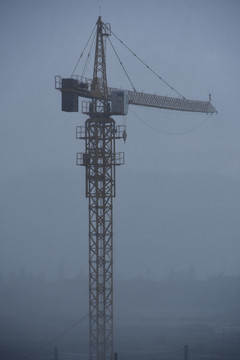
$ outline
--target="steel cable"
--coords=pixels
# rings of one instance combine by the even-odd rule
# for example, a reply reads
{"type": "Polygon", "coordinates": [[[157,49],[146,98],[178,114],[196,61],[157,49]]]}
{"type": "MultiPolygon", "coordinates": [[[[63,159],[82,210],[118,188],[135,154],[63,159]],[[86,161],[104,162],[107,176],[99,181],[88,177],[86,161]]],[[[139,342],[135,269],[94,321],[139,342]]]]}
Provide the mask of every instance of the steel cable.
{"type": "Polygon", "coordinates": [[[63,331],[58,335],[54,338],[46,343],[40,346],[40,347],[28,354],[24,357],[23,356],[22,360],[28,359],[31,356],[37,353],[44,348],[53,343],[64,335],[79,324],[80,323],[88,317],[89,313],[87,314],[79,320],[63,331]]]}
{"type": "Polygon", "coordinates": [[[192,128],[182,132],[169,132],[158,129],[154,127],[145,121],[131,109],[130,110],[134,115],[134,116],[147,126],[153,130],[162,134],[167,135],[171,135],[175,136],[180,135],[184,135],[188,133],[190,133],[197,129],[206,123],[208,119],[207,117],[198,125],[192,128]]]}
{"type": "Polygon", "coordinates": [[[126,70],[121,60],[114,47],[109,37],[108,38],[108,39],[111,45],[116,56],[119,61],[119,62],[123,69],[132,87],[135,93],[136,91],[136,90],[126,70]]]}
{"type": "Polygon", "coordinates": [[[86,70],[89,62],[92,49],[96,36],[96,33],[95,36],[93,38],[91,46],[89,51],[88,54],[86,61],[84,65],[84,66],[81,77],[83,77],[86,70]]]}
{"type": "Polygon", "coordinates": [[[72,72],[71,77],[73,76],[76,69],[83,55],[86,48],[87,47],[90,40],[92,36],[92,35],[96,28],[96,23],[95,25],[87,42],[80,56],[79,57],[79,58],[72,72]]]}
{"type": "Polygon", "coordinates": [[[163,82],[173,91],[178,94],[178,95],[184,99],[186,98],[180,93],[166,81],[159,75],[148,65],[131,50],[118,36],[111,31],[111,32],[118,41],[127,48],[127,50],[131,52],[140,62],[156,76],[163,82]]]}

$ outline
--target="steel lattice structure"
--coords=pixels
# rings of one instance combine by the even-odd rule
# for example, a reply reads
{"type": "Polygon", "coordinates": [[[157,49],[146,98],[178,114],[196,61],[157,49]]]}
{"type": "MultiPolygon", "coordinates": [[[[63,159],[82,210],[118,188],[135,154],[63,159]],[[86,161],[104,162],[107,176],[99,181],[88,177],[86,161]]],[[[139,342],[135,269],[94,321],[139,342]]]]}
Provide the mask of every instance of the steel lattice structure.
{"type": "Polygon", "coordinates": [[[107,83],[105,57],[105,39],[109,34],[108,27],[102,23],[100,16],[97,23],[97,32],[95,56],[94,70],[92,88],[96,89],[102,95],[100,99],[93,98],[90,108],[91,117],[85,123],[85,128],[77,127],[77,138],[85,139],[85,153],[77,153],[77,164],[82,165],[86,167],[86,196],[89,200],[89,328],[90,350],[90,360],[113,360],[113,197],[115,197],[116,188],[115,183],[115,167],[124,163],[124,154],[115,152],[115,140],[124,136],[125,127],[117,127],[114,120],[107,113],[108,104],[107,93],[107,83]]]}
{"type": "MultiPolygon", "coordinates": [[[[196,112],[201,113],[212,114],[217,113],[217,111],[210,101],[206,101],[194,100],[183,98],[179,98],[164,96],[128,90],[128,101],[129,105],[135,105],[149,107],[172,110],[190,112],[196,112]]],[[[93,99],[99,99],[99,100],[103,98],[102,94],[98,91],[96,86],[93,81],[93,80],[80,77],[81,76],[75,76],[76,82],[70,89],[65,90],[62,86],[62,80],[60,76],[55,76],[55,88],[61,90],[62,92],[67,91],[72,91],[77,94],[77,96],[93,99]],[[84,89],[79,86],[83,81],[86,86],[84,89]]],[[[115,88],[108,87],[107,96],[107,100],[111,101],[112,97],[111,95],[113,90],[119,90],[115,88]]],[[[86,113],[90,113],[87,110],[86,113]]]]}
{"type": "MultiPolygon", "coordinates": [[[[102,22],[99,16],[97,23],[96,43],[93,79],[91,80],[78,76],[74,76],[63,80],[60,75],[55,77],[55,88],[62,92],[62,111],[78,112],[78,97],[90,98],[91,102],[83,102],[82,112],[90,116],[86,121],[84,126],[78,126],[76,130],[76,138],[85,140],[85,153],[77,153],[77,165],[85,166],[86,180],[86,196],[89,200],[88,208],[89,214],[89,326],[90,360],[113,360],[113,199],[116,194],[116,166],[124,164],[124,153],[115,151],[115,145],[116,139],[126,139],[126,127],[122,125],[117,127],[111,115],[126,115],[124,111],[110,109],[113,104],[113,94],[120,90],[107,86],[105,50],[107,37],[111,35],[110,25],[102,22]]],[[[218,113],[210,101],[189,100],[184,98],[174,98],[133,91],[125,91],[127,94],[128,104],[138,105],[172,110],[211,113],[218,113]]]]}
{"type": "Polygon", "coordinates": [[[176,98],[145,93],[130,91],[128,91],[129,104],[158,108],[165,109],[181,111],[197,112],[208,113],[216,113],[216,110],[210,101],[191,100],[183,98],[176,98]]]}
{"type": "Polygon", "coordinates": [[[111,118],[96,117],[88,119],[85,124],[85,135],[83,127],[78,128],[77,138],[85,139],[85,153],[77,153],[77,164],[82,165],[86,167],[86,196],[89,200],[89,307],[90,313],[89,317],[90,321],[90,359],[104,360],[113,358],[113,197],[115,197],[116,188],[115,183],[115,166],[120,165],[124,163],[124,153],[115,153],[115,139],[123,136],[124,129],[115,126],[115,121],[111,118]]]}

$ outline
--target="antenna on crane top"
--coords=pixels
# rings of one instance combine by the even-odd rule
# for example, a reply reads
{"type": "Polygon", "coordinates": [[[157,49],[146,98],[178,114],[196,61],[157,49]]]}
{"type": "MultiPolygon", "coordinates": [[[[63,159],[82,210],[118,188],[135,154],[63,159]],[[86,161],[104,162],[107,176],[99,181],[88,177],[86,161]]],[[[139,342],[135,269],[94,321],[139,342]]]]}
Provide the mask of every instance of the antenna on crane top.
{"type": "MultiPolygon", "coordinates": [[[[113,345],[113,208],[113,199],[116,195],[116,166],[123,165],[125,161],[123,152],[116,152],[116,140],[120,139],[127,140],[126,125],[116,125],[113,115],[127,115],[129,105],[136,105],[164,109],[212,114],[217,112],[211,102],[211,95],[208,101],[188,100],[171,87],[182,98],[178,98],[156,95],[134,91],[122,90],[108,87],[107,83],[106,62],[106,39],[112,34],[110,24],[101,22],[101,7],[99,7],[100,14],[96,24],[96,37],[94,66],[92,79],[87,79],[82,76],[73,75],[83,53],[81,55],[70,78],[55,77],[55,88],[61,91],[62,97],[62,111],[71,112],[78,112],[78,96],[91,100],[82,102],[82,112],[90,117],[85,122],[85,126],[76,126],[76,138],[85,140],[85,153],[77,153],[76,164],[85,167],[86,183],[85,195],[88,199],[89,225],[89,326],[90,360],[113,360],[114,356],[113,345]]],[[[163,79],[155,73],[161,81],[163,79]]],[[[150,67],[142,61],[145,66],[150,67]]]]}

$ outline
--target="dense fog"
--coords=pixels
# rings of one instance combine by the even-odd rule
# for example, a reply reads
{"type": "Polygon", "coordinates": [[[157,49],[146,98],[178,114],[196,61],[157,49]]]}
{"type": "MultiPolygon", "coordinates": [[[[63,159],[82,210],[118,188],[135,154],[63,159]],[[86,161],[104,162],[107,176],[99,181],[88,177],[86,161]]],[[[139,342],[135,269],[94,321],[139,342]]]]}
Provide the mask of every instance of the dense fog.
{"type": "MultiPolygon", "coordinates": [[[[240,276],[219,276],[201,280],[196,280],[194,268],[190,267],[181,272],[172,273],[162,280],[154,280],[147,278],[140,278],[129,280],[116,280],[114,293],[115,313],[114,317],[115,349],[121,359],[151,358],[162,359],[180,359],[183,355],[184,345],[188,345],[190,359],[203,359],[207,358],[218,359],[238,359],[240,352],[240,329],[239,325],[240,317],[240,276]]],[[[53,359],[54,348],[58,349],[59,359],[84,359],[88,357],[88,277],[82,273],[77,274],[74,278],[66,279],[60,266],[58,280],[47,281],[43,275],[35,276],[22,270],[5,280],[1,278],[0,284],[1,296],[1,318],[0,335],[1,339],[0,354],[1,359],[21,359],[28,355],[30,359],[53,359]]]]}
{"type": "MultiPolygon", "coordinates": [[[[188,99],[208,101],[211,92],[212,103],[218,111],[218,115],[197,114],[130,106],[127,116],[116,116],[116,125],[127,125],[127,141],[116,140],[116,151],[125,151],[125,165],[117,168],[116,186],[117,191],[113,206],[114,322],[114,348],[119,360],[204,359],[232,360],[240,358],[240,264],[239,260],[240,208],[239,83],[240,79],[239,62],[240,2],[233,0],[198,1],[194,0],[152,0],[92,1],[62,0],[47,2],[23,0],[1,0],[0,5],[1,77],[0,100],[0,165],[0,360],[40,359],[69,360],[89,358],[88,313],[88,201],[85,197],[85,168],[75,166],[75,152],[84,151],[84,141],[75,140],[75,125],[83,125],[88,116],[81,113],[61,113],[61,93],[54,88],[54,75],[69,77],[80,56],[80,62],[75,72],[92,79],[94,55],[86,52],[81,59],[81,54],[99,15],[103,21],[111,23],[112,30],[135,53],[158,74],[158,79],[111,37],[120,59],[137,91],[173,97],[177,97],[171,86],[188,99]]],[[[107,41],[107,66],[108,86],[132,91],[131,85],[107,41]]]]}

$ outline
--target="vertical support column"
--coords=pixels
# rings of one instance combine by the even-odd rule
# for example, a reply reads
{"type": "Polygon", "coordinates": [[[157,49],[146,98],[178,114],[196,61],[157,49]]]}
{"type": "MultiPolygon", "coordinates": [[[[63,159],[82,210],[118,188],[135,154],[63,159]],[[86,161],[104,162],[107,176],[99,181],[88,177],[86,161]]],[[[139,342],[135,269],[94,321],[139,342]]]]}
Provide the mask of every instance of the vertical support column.
{"type": "Polygon", "coordinates": [[[95,51],[94,70],[93,75],[92,90],[102,95],[102,99],[92,99],[92,109],[94,113],[107,113],[107,105],[108,89],[107,85],[106,64],[106,56],[105,52],[106,48],[106,37],[111,36],[110,25],[108,24],[104,24],[101,19],[99,16],[97,23],[96,44],[95,51]]]}
{"type": "Polygon", "coordinates": [[[115,122],[112,118],[100,117],[90,118],[85,122],[85,127],[77,127],[76,135],[78,139],[85,139],[85,153],[77,153],[77,165],[85,166],[86,172],[86,195],[89,199],[89,324],[90,346],[90,360],[113,360],[113,197],[115,197],[115,172],[116,166],[124,164],[124,152],[116,153],[115,148],[115,140],[121,138],[126,139],[126,131],[125,126],[115,126],[115,122]]]}
{"type": "Polygon", "coordinates": [[[188,360],[188,354],[189,352],[188,345],[184,345],[184,360],[188,360]]]}
{"type": "Polygon", "coordinates": [[[87,119],[85,128],[86,134],[86,146],[85,153],[87,157],[86,176],[86,195],[89,199],[89,289],[90,335],[90,360],[113,360],[113,258],[112,249],[113,233],[112,204],[115,193],[115,123],[113,119],[96,118],[96,119],[87,119]]]}

